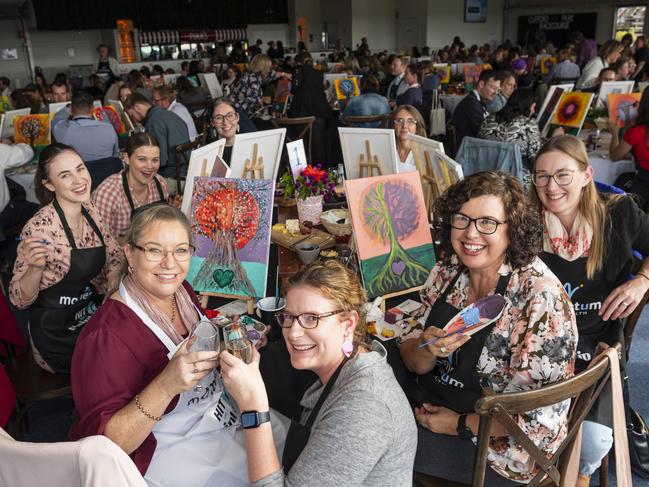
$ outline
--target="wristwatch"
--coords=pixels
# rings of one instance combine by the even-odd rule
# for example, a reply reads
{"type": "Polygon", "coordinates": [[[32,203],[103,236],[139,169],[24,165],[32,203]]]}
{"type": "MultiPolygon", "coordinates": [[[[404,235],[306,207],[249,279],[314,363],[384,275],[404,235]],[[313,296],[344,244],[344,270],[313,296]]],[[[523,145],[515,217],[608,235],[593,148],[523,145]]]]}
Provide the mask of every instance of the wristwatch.
{"type": "Polygon", "coordinates": [[[244,429],[258,428],[262,424],[270,421],[270,415],[269,411],[260,412],[256,411],[245,411],[241,413],[241,422],[244,429]]]}
{"type": "Polygon", "coordinates": [[[458,422],[456,430],[458,435],[461,439],[470,440],[474,438],[475,436],[470,428],[466,425],[467,414],[460,414],[458,418],[458,422]]]}

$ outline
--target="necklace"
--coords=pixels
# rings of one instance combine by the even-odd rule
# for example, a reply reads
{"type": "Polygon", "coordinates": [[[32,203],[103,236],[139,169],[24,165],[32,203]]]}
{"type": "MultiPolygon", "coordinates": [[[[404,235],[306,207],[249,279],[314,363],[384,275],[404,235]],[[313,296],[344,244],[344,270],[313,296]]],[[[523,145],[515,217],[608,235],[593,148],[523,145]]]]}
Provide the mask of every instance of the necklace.
{"type": "Polygon", "coordinates": [[[175,293],[172,297],[172,305],[171,322],[173,326],[173,324],[175,319],[176,311],[176,300],[175,293]]]}

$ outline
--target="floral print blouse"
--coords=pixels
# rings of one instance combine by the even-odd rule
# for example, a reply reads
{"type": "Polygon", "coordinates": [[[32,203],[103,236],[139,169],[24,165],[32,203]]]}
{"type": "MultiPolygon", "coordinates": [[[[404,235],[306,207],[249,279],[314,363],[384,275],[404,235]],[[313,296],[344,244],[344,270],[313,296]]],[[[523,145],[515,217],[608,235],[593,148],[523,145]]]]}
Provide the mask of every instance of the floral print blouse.
{"type": "MultiPolygon", "coordinates": [[[[489,377],[494,393],[503,393],[533,390],[573,376],[578,335],[574,310],[569,298],[558,279],[538,257],[526,267],[513,271],[510,265],[503,264],[499,270],[500,275],[512,274],[505,295],[510,304],[501,317],[494,325],[491,333],[487,338],[476,366],[476,373],[489,377]]],[[[539,448],[549,454],[555,451],[566,436],[568,411],[570,400],[555,405],[537,409],[513,418],[518,425],[539,448]]],[[[513,480],[526,481],[535,476],[534,462],[526,451],[511,437],[491,437],[488,460],[492,468],[502,475],[513,480]]],[[[448,295],[448,303],[460,310],[468,305],[467,300],[469,285],[468,271],[460,268],[457,257],[453,256],[450,263],[438,262],[432,271],[421,293],[423,302],[429,305],[435,302],[458,272],[462,272],[454,288],[448,295]]]]}
{"type": "MultiPolygon", "coordinates": [[[[48,248],[45,268],[42,275],[39,290],[46,289],[58,283],[67,275],[70,265],[71,249],[61,221],[52,203],[41,208],[29,221],[24,227],[21,234],[21,238],[32,237],[39,237],[52,243],[48,248]]],[[[103,221],[99,212],[94,204],[89,202],[84,204],[90,216],[95,222],[102,234],[106,248],[106,262],[100,274],[91,281],[99,293],[106,294],[108,282],[117,282],[121,264],[123,259],[123,252],[107,226],[103,221]]],[[[36,300],[37,295],[25,299],[22,295],[19,281],[28,269],[25,254],[25,247],[23,241],[17,247],[17,256],[9,289],[9,296],[12,303],[18,308],[26,308],[36,300]]],[[[81,249],[102,246],[101,241],[86,219],[82,217],[81,237],[76,239],[76,246],[81,249]]]]}
{"type": "Polygon", "coordinates": [[[263,95],[263,84],[276,80],[276,74],[273,69],[267,78],[263,79],[260,73],[245,73],[238,82],[234,83],[231,89],[230,99],[238,111],[242,111],[250,115],[255,112],[261,102],[263,95]]]}

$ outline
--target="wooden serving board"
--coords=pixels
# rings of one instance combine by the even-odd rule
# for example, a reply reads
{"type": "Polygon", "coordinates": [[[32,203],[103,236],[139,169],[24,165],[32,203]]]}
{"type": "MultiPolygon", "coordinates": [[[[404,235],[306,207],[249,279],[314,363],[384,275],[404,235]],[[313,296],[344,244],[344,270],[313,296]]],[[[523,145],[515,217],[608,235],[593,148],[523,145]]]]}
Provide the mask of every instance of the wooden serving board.
{"type": "Polygon", "coordinates": [[[306,235],[298,234],[294,235],[290,233],[284,233],[280,230],[272,230],[271,237],[272,242],[291,250],[294,250],[294,246],[298,243],[303,242],[307,242],[315,245],[319,245],[321,249],[327,249],[333,247],[335,244],[335,237],[327,232],[320,230],[316,228],[312,228],[311,234],[306,235]]]}

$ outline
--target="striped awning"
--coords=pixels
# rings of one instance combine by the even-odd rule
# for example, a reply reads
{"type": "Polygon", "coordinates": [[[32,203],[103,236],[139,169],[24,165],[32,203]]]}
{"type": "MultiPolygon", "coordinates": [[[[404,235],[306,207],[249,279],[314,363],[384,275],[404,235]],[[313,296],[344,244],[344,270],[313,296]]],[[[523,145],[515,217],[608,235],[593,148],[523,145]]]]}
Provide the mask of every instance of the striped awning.
{"type": "Polygon", "coordinates": [[[163,31],[139,31],[139,40],[141,44],[171,44],[178,43],[180,39],[179,32],[170,30],[165,30],[163,31]]]}
{"type": "Polygon", "coordinates": [[[225,41],[241,41],[247,39],[247,30],[244,28],[237,28],[233,29],[199,30],[193,31],[174,31],[170,30],[160,31],[139,31],[139,40],[141,44],[176,44],[181,42],[197,42],[214,41],[218,42],[225,41]]]}

